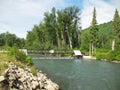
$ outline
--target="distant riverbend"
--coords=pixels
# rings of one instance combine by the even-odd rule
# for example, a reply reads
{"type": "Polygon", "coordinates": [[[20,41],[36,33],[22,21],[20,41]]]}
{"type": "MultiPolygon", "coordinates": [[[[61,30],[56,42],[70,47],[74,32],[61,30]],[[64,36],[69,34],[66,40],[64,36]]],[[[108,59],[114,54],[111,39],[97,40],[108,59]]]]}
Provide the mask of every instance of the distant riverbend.
{"type": "Polygon", "coordinates": [[[109,62],[100,61],[94,60],[96,61],[90,60],[75,59],[73,60],[42,60],[36,59],[38,60],[33,60],[34,63],[36,67],[40,69],[45,73],[55,82],[60,86],[61,90],[120,90],[120,64],[117,64],[109,62]]]}

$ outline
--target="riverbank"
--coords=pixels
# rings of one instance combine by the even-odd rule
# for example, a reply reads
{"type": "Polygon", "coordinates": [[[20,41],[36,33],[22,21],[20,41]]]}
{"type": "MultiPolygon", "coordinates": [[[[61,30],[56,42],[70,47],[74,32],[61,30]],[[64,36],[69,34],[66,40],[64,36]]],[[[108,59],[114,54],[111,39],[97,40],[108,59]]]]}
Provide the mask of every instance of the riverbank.
{"type": "Polygon", "coordinates": [[[9,67],[3,72],[1,77],[0,78],[1,82],[0,83],[0,90],[7,90],[5,89],[10,90],[43,90],[41,89],[48,90],[59,90],[59,86],[55,83],[50,80],[47,76],[48,75],[41,73],[43,72],[39,70],[39,72],[38,70],[35,76],[34,76],[29,68],[24,68],[26,69],[17,66],[15,65],[9,65],[9,67]]]}
{"type": "Polygon", "coordinates": [[[87,59],[96,60],[96,57],[91,56],[87,56],[83,55],[83,59],[87,59]]]}
{"type": "Polygon", "coordinates": [[[36,69],[30,57],[29,56],[25,56],[24,53],[20,52],[14,52],[14,54],[10,55],[8,54],[10,53],[0,53],[0,90],[43,90],[41,89],[48,90],[59,90],[59,85],[58,85],[52,81],[52,80],[48,78],[48,76],[41,71],[36,69]],[[16,58],[15,56],[16,54],[16,58]]]}
{"type": "Polygon", "coordinates": [[[83,54],[83,59],[87,59],[94,60],[98,60],[103,61],[116,63],[120,63],[120,61],[116,60],[112,60],[102,59],[98,59],[94,56],[84,56],[83,54]]]}

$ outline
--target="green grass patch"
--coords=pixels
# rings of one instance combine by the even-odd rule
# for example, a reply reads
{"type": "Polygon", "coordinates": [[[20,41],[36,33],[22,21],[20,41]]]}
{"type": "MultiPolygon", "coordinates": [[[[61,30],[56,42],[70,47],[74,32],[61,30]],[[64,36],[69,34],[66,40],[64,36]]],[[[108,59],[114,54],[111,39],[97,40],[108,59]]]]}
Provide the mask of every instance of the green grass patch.
{"type": "Polygon", "coordinates": [[[30,69],[33,75],[36,76],[37,74],[36,68],[33,66],[31,67],[30,68],[30,69]]]}
{"type": "Polygon", "coordinates": [[[11,47],[13,48],[9,48],[6,53],[0,53],[0,74],[6,69],[7,69],[9,64],[11,63],[18,66],[22,68],[28,67],[32,67],[31,70],[33,73],[34,75],[35,73],[35,68],[33,68],[33,62],[31,57],[26,55],[25,54],[24,52],[20,51],[19,50],[17,47],[11,47]]]}
{"type": "Polygon", "coordinates": [[[105,59],[109,60],[110,61],[118,60],[119,62],[120,58],[120,50],[115,50],[101,49],[97,49],[97,51],[95,55],[98,60],[105,59]]]}

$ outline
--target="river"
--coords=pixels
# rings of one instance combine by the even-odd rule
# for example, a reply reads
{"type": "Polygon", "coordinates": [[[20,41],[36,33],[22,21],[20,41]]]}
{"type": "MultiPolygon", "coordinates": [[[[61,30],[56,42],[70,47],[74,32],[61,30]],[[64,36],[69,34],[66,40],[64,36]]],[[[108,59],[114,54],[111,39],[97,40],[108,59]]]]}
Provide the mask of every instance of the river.
{"type": "Polygon", "coordinates": [[[80,59],[70,60],[41,60],[37,59],[33,61],[36,67],[40,69],[50,77],[50,79],[51,79],[59,85],[61,89],[59,90],[120,90],[120,64],[117,64],[108,62],[100,61],[84,60],[80,59]]]}

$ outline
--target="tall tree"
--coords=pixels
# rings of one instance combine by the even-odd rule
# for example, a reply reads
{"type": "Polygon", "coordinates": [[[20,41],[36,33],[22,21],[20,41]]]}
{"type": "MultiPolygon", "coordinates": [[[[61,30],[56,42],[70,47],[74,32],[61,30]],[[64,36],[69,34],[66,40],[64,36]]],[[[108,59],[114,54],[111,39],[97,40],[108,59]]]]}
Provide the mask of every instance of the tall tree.
{"type": "Polygon", "coordinates": [[[113,20],[113,37],[112,46],[112,50],[116,49],[115,48],[115,46],[118,47],[120,46],[120,19],[119,14],[117,9],[116,8],[113,20]]]}
{"type": "Polygon", "coordinates": [[[51,48],[56,49],[56,48],[59,49],[68,49],[73,48],[79,45],[80,33],[80,28],[79,24],[80,20],[80,11],[78,7],[72,6],[73,7],[68,7],[64,9],[56,11],[56,9],[54,8],[52,8],[51,12],[46,12],[44,15],[44,19],[43,23],[42,23],[38,26],[34,26],[32,30],[33,31],[28,32],[26,43],[26,46],[33,45],[34,49],[38,47],[39,47],[39,43],[40,45],[44,45],[45,49],[53,49],[51,48]]]}
{"type": "Polygon", "coordinates": [[[73,7],[68,7],[61,11],[58,11],[58,22],[59,26],[62,26],[58,29],[61,29],[61,37],[63,41],[64,44],[68,45],[68,47],[72,49],[74,47],[80,44],[77,44],[79,43],[75,41],[78,41],[79,38],[78,38],[80,27],[78,25],[80,24],[78,24],[80,21],[80,9],[78,7],[72,6],[73,7]]]}
{"type": "Polygon", "coordinates": [[[54,44],[55,46],[57,42],[57,37],[56,33],[57,35],[56,30],[56,10],[53,6],[51,13],[47,12],[46,11],[44,20],[45,24],[44,22],[45,26],[46,33],[48,36],[48,40],[51,44],[51,48],[53,48],[54,44]]]}
{"type": "Polygon", "coordinates": [[[92,22],[90,28],[90,54],[92,54],[96,52],[96,48],[98,43],[98,32],[99,30],[97,25],[96,14],[96,8],[94,6],[93,17],[92,22]]]}

